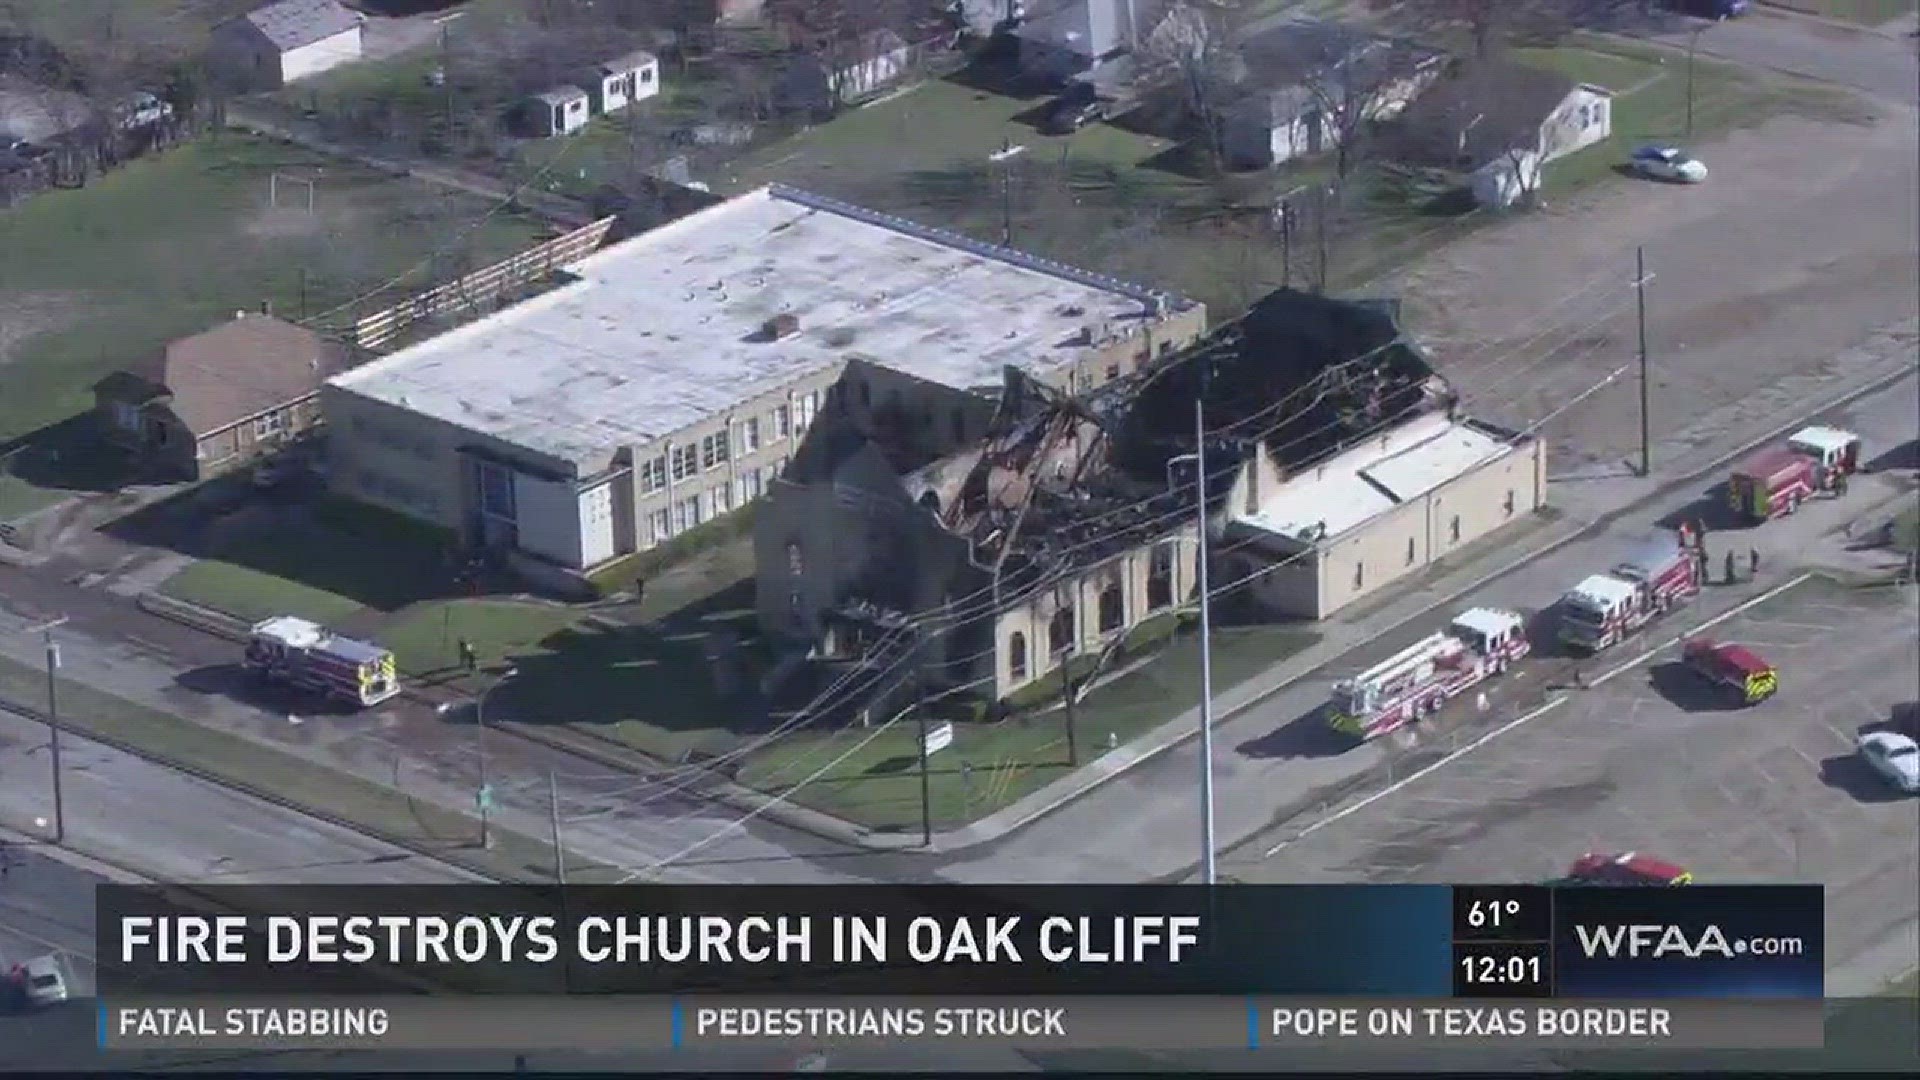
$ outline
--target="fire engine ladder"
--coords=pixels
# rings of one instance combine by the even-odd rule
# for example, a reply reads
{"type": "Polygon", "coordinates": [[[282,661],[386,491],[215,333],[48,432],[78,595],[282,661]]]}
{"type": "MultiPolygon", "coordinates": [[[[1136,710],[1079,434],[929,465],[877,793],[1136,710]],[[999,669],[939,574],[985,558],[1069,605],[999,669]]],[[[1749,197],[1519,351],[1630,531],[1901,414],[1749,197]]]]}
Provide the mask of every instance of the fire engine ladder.
{"type": "Polygon", "coordinates": [[[1390,692],[1401,688],[1415,676],[1423,665],[1436,663],[1447,650],[1452,637],[1444,632],[1436,632],[1367,670],[1355,678],[1355,684],[1374,686],[1390,692]]]}

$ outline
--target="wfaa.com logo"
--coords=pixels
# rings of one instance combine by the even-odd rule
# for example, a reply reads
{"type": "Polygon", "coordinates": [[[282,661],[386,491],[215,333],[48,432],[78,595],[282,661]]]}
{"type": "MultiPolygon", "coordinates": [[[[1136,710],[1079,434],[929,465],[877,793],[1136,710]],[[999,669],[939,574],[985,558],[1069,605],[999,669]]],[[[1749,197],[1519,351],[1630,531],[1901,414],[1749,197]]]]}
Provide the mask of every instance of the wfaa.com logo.
{"type": "Polygon", "coordinates": [[[1574,929],[1582,952],[1587,959],[1702,959],[1734,959],[1743,957],[1798,956],[1806,951],[1803,939],[1791,936],[1729,937],[1717,924],[1710,924],[1696,932],[1675,924],[1615,924],[1590,926],[1577,924],[1574,929]]]}

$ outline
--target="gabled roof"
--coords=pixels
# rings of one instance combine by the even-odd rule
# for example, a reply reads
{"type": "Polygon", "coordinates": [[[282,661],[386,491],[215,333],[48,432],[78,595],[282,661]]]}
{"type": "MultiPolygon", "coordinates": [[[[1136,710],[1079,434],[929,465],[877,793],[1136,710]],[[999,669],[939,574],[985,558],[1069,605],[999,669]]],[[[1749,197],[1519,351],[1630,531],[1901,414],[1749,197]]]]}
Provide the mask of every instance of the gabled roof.
{"type": "Polygon", "coordinates": [[[560,105],[585,99],[589,96],[585,90],[573,85],[561,85],[532,95],[533,98],[551,105],[560,105]]]}
{"type": "Polygon", "coordinates": [[[643,50],[639,50],[601,62],[593,66],[592,70],[605,75],[610,75],[641,70],[658,64],[658,58],[653,54],[643,50]]]}
{"type": "Polygon", "coordinates": [[[241,16],[236,20],[249,25],[271,44],[283,52],[310,45],[359,28],[359,17],[336,0],[280,0],[241,16]]]}
{"type": "Polygon", "coordinates": [[[1407,129],[1432,142],[1438,157],[1461,158],[1474,165],[1483,164],[1513,149],[1538,150],[1540,128],[1581,84],[1567,76],[1506,60],[1474,64],[1438,81],[1408,107],[1401,120],[1407,129]]]}
{"type": "Polygon", "coordinates": [[[161,353],[132,370],[112,376],[98,384],[102,389],[140,379],[170,395],[169,408],[194,435],[206,435],[315,392],[326,378],[348,368],[351,354],[345,345],[327,339],[313,331],[265,314],[244,314],[220,326],[170,343],[161,353]]]}

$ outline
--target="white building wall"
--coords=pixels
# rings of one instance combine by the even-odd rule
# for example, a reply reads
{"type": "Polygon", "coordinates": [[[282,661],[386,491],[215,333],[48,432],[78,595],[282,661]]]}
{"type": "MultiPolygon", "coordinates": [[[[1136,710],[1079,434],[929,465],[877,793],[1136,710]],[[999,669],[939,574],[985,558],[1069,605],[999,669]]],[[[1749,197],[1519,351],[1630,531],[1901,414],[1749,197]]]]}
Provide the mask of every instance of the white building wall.
{"type": "Polygon", "coordinates": [[[1609,137],[1611,133],[1611,96],[1581,85],[1542,127],[1541,154],[1543,161],[1549,162],[1588,147],[1609,137]]]}
{"type": "Polygon", "coordinates": [[[289,83],[359,59],[362,55],[362,30],[357,26],[334,36],[282,53],[280,59],[281,81],[289,83]]]}
{"type": "Polygon", "coordinates": [[[578,530],[581,568],[590,568],[624,553],[618,540],[615,481],[611,480],[580,489],[577,501],[579,515],[578,530]]]}

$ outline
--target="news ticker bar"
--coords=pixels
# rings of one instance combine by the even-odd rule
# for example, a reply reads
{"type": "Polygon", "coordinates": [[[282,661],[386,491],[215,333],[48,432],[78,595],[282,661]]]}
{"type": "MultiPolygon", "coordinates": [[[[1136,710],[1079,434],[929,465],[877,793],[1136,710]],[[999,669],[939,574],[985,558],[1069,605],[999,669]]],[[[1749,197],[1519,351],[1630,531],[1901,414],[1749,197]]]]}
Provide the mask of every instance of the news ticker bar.
{"type": "Polygon", "coordinates": [[[1628,999],[1823,996],[1824,897],[1820,886],[1595,887],[1388,885],[1239,886],[1213,890],[1181,886],[579,886],[571,887],[463,886],[197,888],[217,913],[182,905],[164,890],[103,885],[96,897],[101,994],[382,996],[406,990],[588,996],[754,994],[1071,996],[1106,994],[1355,998],[1628,999]]]}
{"type": "Polygon", "coordinates": [[[965,1045],[1032,1050],[1096,1049],[1268,1051],[1357,1044],[1421,1047],[1805,1049],[1824,1045],[1824,1002],[1816,1000],[1541,1001],[1537,1000],[1331,999],[1248,997],[574,997],[113,997],[100,1003],[99,1042],[104,1050],[320,1050],[629,1051],[754,1046],[831,1049],[916,1044],[942,1048],[965,1045]]]}

